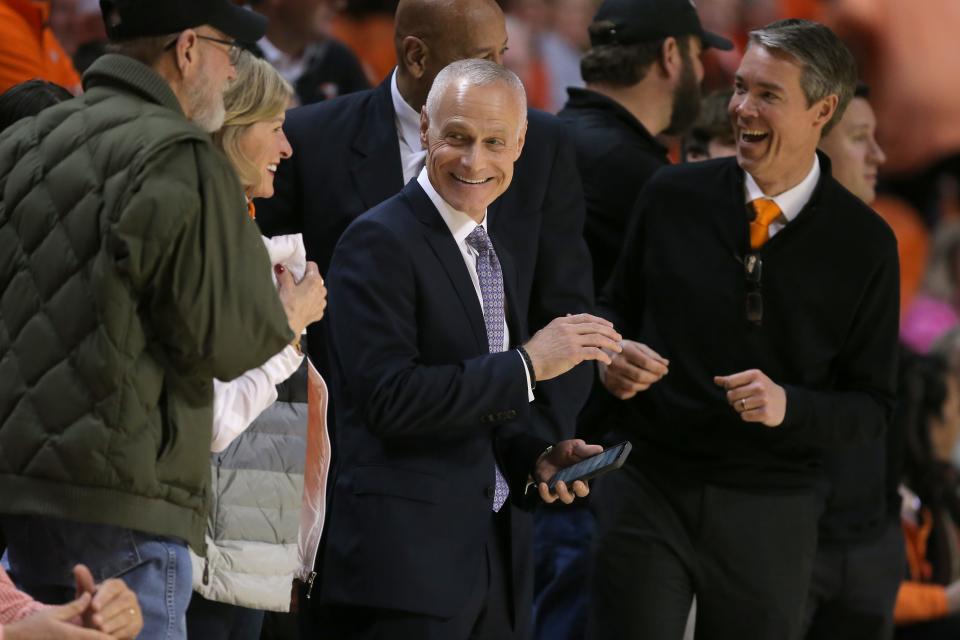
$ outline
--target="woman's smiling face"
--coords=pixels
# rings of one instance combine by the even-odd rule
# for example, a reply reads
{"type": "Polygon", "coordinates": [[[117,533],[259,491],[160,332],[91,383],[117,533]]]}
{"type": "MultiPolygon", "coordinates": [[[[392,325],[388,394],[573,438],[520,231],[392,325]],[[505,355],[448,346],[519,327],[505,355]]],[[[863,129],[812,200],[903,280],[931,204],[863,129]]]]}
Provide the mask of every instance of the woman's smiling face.
{"type": "Polygon", "coordinates": [[[283,124],[286,116],[282,113],[273,118],[257,122],[247,127],[239,137],[239,150],[258,170],[259,180],[257,184],[247,186],[247,196],[251,198],[270,198],[274,192],[274,177],[280,161],[291,157],[292,149],[283,132],[283,124]]]}

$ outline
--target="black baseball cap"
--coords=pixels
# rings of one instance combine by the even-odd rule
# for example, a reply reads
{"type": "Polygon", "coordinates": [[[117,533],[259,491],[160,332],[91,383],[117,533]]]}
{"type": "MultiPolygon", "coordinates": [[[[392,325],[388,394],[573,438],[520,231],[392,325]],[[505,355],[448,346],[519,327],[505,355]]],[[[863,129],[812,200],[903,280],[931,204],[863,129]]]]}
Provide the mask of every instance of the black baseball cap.
{"type": "Polygon", "coordinates": [[[108,36],[112,40],[157,36],[175,33],[202,25],[209,25],[240,42],[255,43],[266,33],[267,20],[259,14],[236,5],[228,0],[100,0],[101,11],[108,36]]]}
{"type": "Polygon", "coordinates": [[[672,36],[696,35],[701,39],[704,48],[711,47],[722,50],[730,50],[734,47],[731,41],[714,33],[706,31],[702,28],[693,0],[604,0],[593,20],[594,24],[589,31],[592,46],[616,44],[627,45],[653,41],[672,36]],[[609,29],[597,30],[596,24],[609,21],[612,25],[609,29]]]}

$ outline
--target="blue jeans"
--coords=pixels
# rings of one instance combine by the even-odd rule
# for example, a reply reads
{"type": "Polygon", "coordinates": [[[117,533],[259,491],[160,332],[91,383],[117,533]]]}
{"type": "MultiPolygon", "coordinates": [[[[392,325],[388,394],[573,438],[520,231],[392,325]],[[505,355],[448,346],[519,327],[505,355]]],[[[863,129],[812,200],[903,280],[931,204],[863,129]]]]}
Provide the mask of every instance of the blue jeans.
{"type": "Polygon", "coordinates": [[[87,565],[98,583],[113,577],[121,578],[137,595],[143,614],[144,626],[139,638],[146,640],[186,640],[185,614],[192,594],[192,567],[186,544],[180,539],[152,535],[129,529],[33,516],[8,516],[1,521],[7,542],[11,572],[18,586],[38,600],[53,604],[68,602],[74,598],[75,583],[72,574],[72,567],[79,563],[87,565]]]}

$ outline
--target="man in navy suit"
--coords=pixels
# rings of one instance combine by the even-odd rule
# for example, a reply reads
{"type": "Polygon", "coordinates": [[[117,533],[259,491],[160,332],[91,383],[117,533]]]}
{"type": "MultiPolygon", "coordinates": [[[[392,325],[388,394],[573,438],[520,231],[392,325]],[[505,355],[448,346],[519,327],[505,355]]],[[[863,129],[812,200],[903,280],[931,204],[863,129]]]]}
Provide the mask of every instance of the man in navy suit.
{"type": "MultiPolygon", "coordinates": [[[[376,88],[290,111],[284,130],[294,150],[293,158],[279,165],[273,198],[257,202],[257,220],[266,235],[303,232],[308,256],[326,275],[334,247],[350,221],[400,191],[420,171],[425,156],[419,141],[419,114],[436,74],[453,60],[484,57],[499,64],[508,43],[503,14],[494,0],[400,0],[396,15],[397,70],[376,88]]],[[[490,210],[490,226],[514,257],[517,276],[516,311],[534,330],[543,327],[555,316],[592,311],[593,295],[589,252],[583,239],[584,203],[572,142],[557,117],[530,110],[525,150],[516,167],[516,179],[490,210]]],[[[573,435],[575,418],[586,399],[592,380],[592,368],[584,365],[563,380],[544,383],[536,399],[546,410],[538,413],[537,428],[543,437],[557,439],[573,435]]],[[[309,341],[310,357],[324,375],[331,373],[327,356],[328,344],[321,327],[327,320],[311,327],[309,341]]]]}
{"type": "Polygon", "coordinates": [[[491,204],[511,185],[514,163],[524,146],[526,102],[522,85],[513,73],[492,62],[474,59],[455,62],[439,73],[421,115],[420,142],[427,149],[426,166],[402,191],[351,223],[335,249],[329,272],[330,307],[338,309],[330,324],[340,466],[332,494],[320,596],[325,631],[336,638],[498,639],[523,638],[528,634],[532,585],[528,488],[536,483],[541,500],[569,502],[589,491],[583,481],[549,492],[546,482],[560,469],[602,450],[581,440],[565,440],[554,446],[532,434],[539,383],[562,375],[585,360],[611,361],[603,349],[618,354],[620,337],[608,321],[586,314],[558,317],[528,340],[526,318],[516,312],[519,277],[512,252],[488,223],[491,204]]]}

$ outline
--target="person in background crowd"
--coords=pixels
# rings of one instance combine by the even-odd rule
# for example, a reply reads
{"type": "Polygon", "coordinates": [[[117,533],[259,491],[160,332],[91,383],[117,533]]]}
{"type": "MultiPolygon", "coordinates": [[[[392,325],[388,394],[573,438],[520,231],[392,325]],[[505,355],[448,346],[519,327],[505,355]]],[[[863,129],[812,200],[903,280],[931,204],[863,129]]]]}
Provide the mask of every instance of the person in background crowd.
{"type": "Polygon", "coordinates": [[[80,78],[73,66],[71,60],[48,25],[50,6],[49,0],[0,0],[0,93],[15,85],[33,79],[42,79],[64,86],[73,93],[80,92],[80,78]]]}
{"type": "MultiPolygon", "coordinates": [[[[848,640],[889,640],[893,631],[893,608],[905,564],[900,526],[900,500],[897,490],[900,473],[898,459],[903,435],[895,421],[884,436],[859,445],[827,451],[824,458],[827,482],[824,486],[825,512],[820,519],[817,552],[814,562],[806,616],[807,640],[841,638],[848,640]]],[[[819,147],[830,158],[833,175],[838,182],[869,206],[875,201],[877,174],[886,157],[876,140],[876,121],[869,101],[867,87],[860,83],[841,120],[820,140],[819,147]]]]}
{"type": "Polygon", "coordinates": [[[345,45],[330,36],[330,26],[336,10],[336,0],[252,0],[251,7],[268,18],[267,33],[257,44],[258,53],[274,66],[295,89],[295,103],[308,104],[369,88],[369,83],[358,59],[345,45]]]}
{"type": "Polygon", "coordinates": [[[72,94],[61,86],[41,80],[29,80],[12,87],[0,95],[0,133],[21,119],[38,114],[46,108],[72,98],[72,94]]]}
{"type": "Polygon", "coordinates": [[[0,565],[0,640],[107,640],[111,638],[123,640],[136,638],[142,627],[142,617],[136,595],[120,579],[110,579],[99,585],[95,584],[88,568],[78,564],[73,571],[76,582],[76,598],[67,604],[56,606],[44,606],[16,588],[0,565]]]}
{"type": "Polygon", "coordinates": [[[934,343],[960,322],[960,221],[943,219],[934,232],[926,272],[919,290],[904,314],[900,329],[901,339],[907,346],[919,353],[926,353],[934,343]]]}
{"type": "Polygon", "coordinates": [[[586,89],[570,88],[568,102],[558,116],[572,131],[587,208],[584,236],[593,258],[594,285],[598,291],[607,282],[622,247],[632,207],[645,183],[659,168],[668,164],[667,149],[655,139],[662,133],[681,135],[695,120],[700,109],[701,51],[708,47],[730,48],[730,42],[702,29],[695,9],[685,0],[606,0],[600,7],[589,30],[591,46],[581,62],[581,71],[587,84],[586,89]]]}
{"type": "Polygon", "coordinates": [[[48,603],[68,602],[75,597],[69,567],[85,563],[98,581],[119,574],[136,593],[144,614],[144,637],[183,638],[192,577],[187,545],[202,549],[210,486],[209,458],[214,378],[229,380],[266,361],[295,338],[268,272],[269,263],[255,225],[238,214],[246,206],[237,176],[208,136],[223,124],[223,90],[234,77],[238,40],[257,40],[265,31],[264,18],[222,0],[102,0],[102,10],[114,53],[104,56],[84,75],[85,93],[17,124],[0,140],[0,256],[0,297],[19,301],[0,308],[4,339],[0,344],[0,513],[12,571],[25,591],[48,603]]]}
{"type": "MultiPolygon", "coordinates": [[[[610,276],[628,229],[630,212],[645,183],[661,167],[669,163],[666,149],[655,137],[665,132],[680,133],[690,125],[699,108],[700,51],[707,47],[730,48],[730,42],[702,29],[695,10],[686,0],[608,0],[602,4],[588,30],[591,46],[580,63],[587,88],[568,88],[569,99],[558,117],[568,126],[575,143],[578,167],[583,185],[587,211],[584,236],[592,255],[594,285],[599,290],[610,276]]],[[[582,638],[586,627],[586,594],[582,587],[586,580],[588,554],[594,519],[585,504],[568,509],[540,509],[536,514],[534,544],[537,570],[535,636],[542,639],[582,638]]],[[[593,395],[579,419],[581,437],[603,436],[623,428],[617,424],[618,402],[597,382],[593,395]]],[[[634,349],[628,341],[624,348],[634,349]]]]}
{"type": "Polygon", "coordinates": [[[603,450],[582,440],[564,440],[553,446],[536,435],[535,416],[545,408],[534,401],[542,382],[564,374],[584,360],[610,361],[603,348],[616,353],[620,337],[608,322],[588,314],[559,316],[528,339],[525,314],[517,298],[520,265],[488,219],[489,206],[509,188],[516,158],[525,152],[526,108],[524,89],[516,74],[487,59],[455,61],[438,73],[421,114],[420,139],[428,154],[425,167],[402,191],[352,222],[339,241],[330,265],[330,333],[336,371],[332,377],[339,458],[321,575],[320,610],[328,635],[345,638],[416,638],[424,640],[519,640],[528,637],[531,590],[529,498],[568,503],[588,493],[585,482],[557,483],[554,494],[546,484],[558,470],[603,450]]]}
{"type": "MultiPolygon", "coordinates": [[[[293,379],[304,359],[300,348],[290,344],[262,365],[229,382],[214,381],[212,457],[213,505],[207,524],[205,557],[192,554],[194,593],[187,612],[188,637],[210,640],[256,640],[260,635],[265,610],[288,611],[294,574],[300,569],[298,539],[307,435],[306,373],[293,379]],[[278,386],[284,385],[284,399],[279,401],[278,386]]],[[[291,150],[282,130],[284,114],[294,90],[268,62],[245,53],[237,66],[237,77],[224,96],[225,121],[213,138],[237,170],[248,203],[255,197],[268,198],[273,194],[273,174],[280,162],[290,157],[291,150]]],[[[326,294],[320,277],[308,278],[309,288],[294,288],[291,272],[302,279],[306,270],[316,274],[316,264],[307,262],[301,236],[281,236],[264,240],[281,284],[281,295],[302,297],[303,304],[288,304],[288,320],[296,335],[322,317],[326,294]]]]}
{"type": "Polygon", "coordinates": [[[960,507],[958,473],[951,463],[951,457],[960,435],[960,369],[958,359],[958,332],[954,330],[939,342],[935,352],[925,355],[904,354],[901,365],[897,419],[902,426],[904,454],[903,483],[900,488],[903,499],[901,523],[905,539],[908,572],[897,594],[894,614],[897,640],[949,640],[960,635],[960,552],[956,543],[960,532],[960,507]]]}
{"type": "Polygon", "coordinates": [[[398,0],[345,0],[345,7],[337,15],[333,21],[332,30],[333,35],[347,46],[360,60],[368,79],[372,83],[377,83],[389,75],[397,63],[396,52],[394,44],[394,15],[398,5],[398,0]]]}
{"type": "Polygon", "coordinates": [[[682,137],[681,150],[681,159],[686,162],[697,162],[717,158],[734,156],[737,152],[728,107],[732,94],[732,90],[714,91],[703,98],[699,115],[691,127],[682,137]]]}
{"type": "Polygon", "coordinates": [[[82,75],[96,58],[104,53],[107,42],[106,32],[101,18],[98,0],[52,0],[49,18],[50,27],[61,43],[65,51],[72,59],[74,67],[82,75]]]}
{"type": "Polygon", "coordinates": [[[738,156],[663,168],[648,182],[636,206],[636,219],[602,301],[624,336],[643,342],[646,363],[628,368],[599,367],[605,386],[634,412],[629,435],[634,447],[626,468],[603,479],[593,501],[598,517],[591,628],[597,639],[681,638],[696,594],[696,634],[711,638],[793,639],[801,632],[822,506],[816,487],[822,482],[822,451],[884,437],[894,407],[898,314],[896,241],[886,223],[831,176],[831,162],[816,146],[842,117],[856,86],[856,68],[851,53],[827,27],[810,21],[784,20],[754,31],[738,71],[730,109],[738,156]]]}

